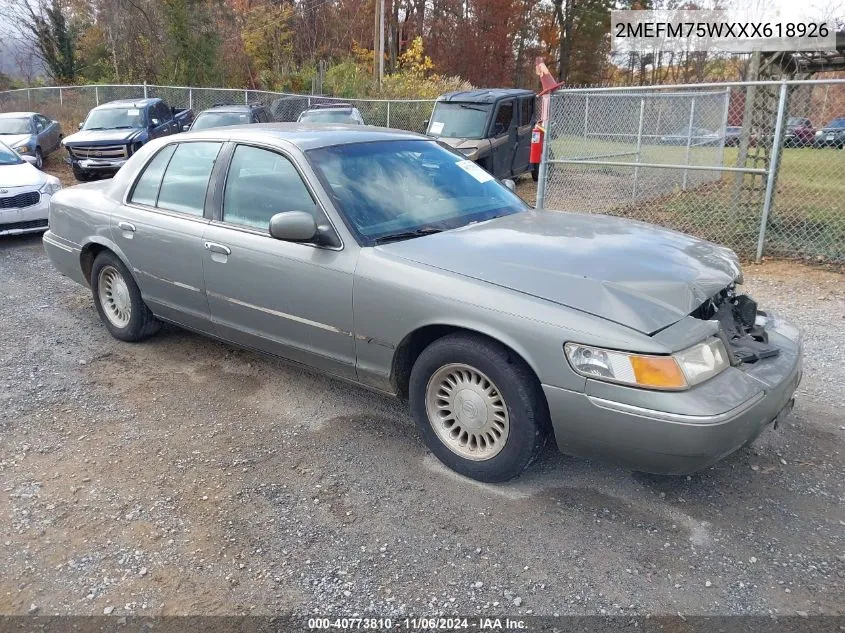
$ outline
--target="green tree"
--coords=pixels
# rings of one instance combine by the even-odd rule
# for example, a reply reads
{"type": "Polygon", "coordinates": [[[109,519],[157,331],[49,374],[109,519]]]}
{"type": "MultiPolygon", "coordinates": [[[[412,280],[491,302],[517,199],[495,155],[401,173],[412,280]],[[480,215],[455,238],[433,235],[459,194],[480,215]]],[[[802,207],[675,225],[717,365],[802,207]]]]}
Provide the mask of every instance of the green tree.
{"type": "Polygon", "coordinates": [[[162,15],[165,26],[165,55],[161,61],[165,70],[163,79],[182,85],[215,85],[221,81],[221,72],[218,53],[222,42],[214,20],[213,9],[220,3],[210,0],[162,0],[161,5],[162,15]]]}
{"type": "Polygon", "coordinates": [[[80,71],[76,53],[78,38],[78,29],[66,19],[58,0],[53,0],[49,3],[45,2],[32,3],[23,1],[19,22],[22,30],[32,36],[38,56],[45,65],[45,69],[52,79],[61,84],[73,83],[80,71]]]}

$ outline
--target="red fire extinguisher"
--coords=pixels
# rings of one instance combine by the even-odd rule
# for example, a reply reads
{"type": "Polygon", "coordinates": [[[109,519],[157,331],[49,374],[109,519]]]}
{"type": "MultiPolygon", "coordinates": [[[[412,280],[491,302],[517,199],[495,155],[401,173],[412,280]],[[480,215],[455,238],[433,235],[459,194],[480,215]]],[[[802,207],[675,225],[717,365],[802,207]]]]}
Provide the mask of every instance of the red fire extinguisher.
{"type": "Polygon", "coordinates": [[[533,128],[531,137],[530,156],[529,162],[533,164],[540,164],[542,157],[542,149],[545,131],[538,121],[533,128]]]}

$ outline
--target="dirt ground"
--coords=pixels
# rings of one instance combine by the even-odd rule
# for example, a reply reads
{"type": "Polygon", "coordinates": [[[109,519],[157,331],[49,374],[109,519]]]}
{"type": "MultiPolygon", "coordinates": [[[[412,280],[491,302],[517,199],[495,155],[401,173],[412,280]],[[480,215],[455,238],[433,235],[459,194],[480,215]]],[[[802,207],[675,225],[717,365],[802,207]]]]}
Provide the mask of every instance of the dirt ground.
{"type": "Polygon", "coordinates": [[[502,485],[482,485],[449,472],[427,452],[403,404],[278,361],[169,327],[147,343],[126,345],[111,338],[97,318],[89,292],[53,271],[37,236],[0,239],[0,614],[216,614],[455,615],[842,614],[845,591],[845,287],[842,275],[785,261],[746,266],[746,288],[763,305],[791,319],[805,331],[806,371],[792,416],[778,430],[767,430],[757,444],[691,477],[656,477],[561,455],[552,448],[518,480],[502,485]]]}

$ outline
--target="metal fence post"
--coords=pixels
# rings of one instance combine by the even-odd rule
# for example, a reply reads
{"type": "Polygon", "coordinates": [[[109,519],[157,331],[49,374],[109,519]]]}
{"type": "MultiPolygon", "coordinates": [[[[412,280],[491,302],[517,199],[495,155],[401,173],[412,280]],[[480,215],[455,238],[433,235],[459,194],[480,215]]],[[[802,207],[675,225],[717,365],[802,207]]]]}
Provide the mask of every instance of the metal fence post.
{"type": "Polygon", "coordinates": [[[100,103],[99,98],[99,87],[95,85],[95,101],[97,106],[99,106],[100,103]]]}
{"type": "Polygon", "coordinates": [[[61,86],[59,86],[59,93],[60,107],[63,107],[63,91],[61,86]]]}
{"type": "Polygon", "coordinates": [[[147,83],[148,82],[144,81],[143,88],[144,99],[147,99],[148,97],[148,90],[147,83]]]}
{"type": "Polygon", "coordinates": [[[386,127],[390,128],[390,101],[387,101],[386,122],[386,127]]]}
{"type": "Polygon", "coordinates": [[[244,90],[244,104],[247,105],[248,105],[248,91],[246,90],[244,90]]]}
{"type": "Polygon", "coordinates": [[[543,108],[547,113],[547,121],[544,121],[545,130],[538,173],[537,190],[535,200],[535,208],[540,210],[544,209],[548,172],[548,148],[552,140],[551,107],[551,95],[546,94],[541,99],[548,99],[548,108],[543,108]]]}
{"type": "MultiPolygon", "coordinates": [[[[695,114],[695,97],[693,97],[691,101],[690,112],[688,127],[688,134],[686,151],[685,164],[689,167],[691,154],[692,132],[695,114]]],[[[682,191],[687,189],[688,171],[686,168],[683,173],[682,184],[682,191]]]]}
{"type": "Polygon", "coordinates": [[[188,88],[188,103],[189,109],[193,110],[193,97],[192,88],[188,88]]]}
{"type": "Polygon", "coordinates": [[[588,135],[588,128],[589,106],[589,95],[585,95],[585,102],[584,125],[584,130],[583,135],[584,141],[587,141],[588,135]]]}
{"type": "Polygon", "coordinates": [[[776,123],[768,168],[766,190],[757,246],[756,261],[761,261],[768,219],[774,195],[775,184],[780,166],[779,161],[787,97],[787,86],[786,82],[781,82],[776,123]]]}
{"type": "MultiPolygon", "coordinates": [[[[641,155],[642,135],[644,119],[645,99],[641,98],[640,108],[638,129],[636,149],[636,164],[640,163],[641,155]]],[[[636,201],[638,190],[639,165],[634,167],[634,179],[632,193],[632,202],[636,201]]]]}

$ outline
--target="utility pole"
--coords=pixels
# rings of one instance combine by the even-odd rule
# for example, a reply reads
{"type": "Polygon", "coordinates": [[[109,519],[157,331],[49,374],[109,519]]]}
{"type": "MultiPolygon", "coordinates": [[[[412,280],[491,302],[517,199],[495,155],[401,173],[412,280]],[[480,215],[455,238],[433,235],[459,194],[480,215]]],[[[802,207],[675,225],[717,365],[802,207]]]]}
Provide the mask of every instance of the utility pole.
{"type": "Polygon", "coordinates": [[[379,0],[379,36],[378,83],[379,87],[381,86],[384,74],[384,22],[385,0],[379,0]]]}

